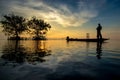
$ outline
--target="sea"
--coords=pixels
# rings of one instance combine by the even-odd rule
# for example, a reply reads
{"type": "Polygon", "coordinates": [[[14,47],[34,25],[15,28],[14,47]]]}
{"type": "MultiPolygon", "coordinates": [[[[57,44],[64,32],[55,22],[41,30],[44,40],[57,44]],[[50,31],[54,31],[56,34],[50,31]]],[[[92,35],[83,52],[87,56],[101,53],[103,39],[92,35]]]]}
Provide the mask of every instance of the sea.
{"type": "Polygon", "coordinates": [[[38,41],[32,40],[22,40],[18,41],[14,40],[0,40],[0,80],[120,80],[120,40],[109,40],[102,43],[98,42],[88,42],[74,41],[58,40],[36,40],[38,41]]]}

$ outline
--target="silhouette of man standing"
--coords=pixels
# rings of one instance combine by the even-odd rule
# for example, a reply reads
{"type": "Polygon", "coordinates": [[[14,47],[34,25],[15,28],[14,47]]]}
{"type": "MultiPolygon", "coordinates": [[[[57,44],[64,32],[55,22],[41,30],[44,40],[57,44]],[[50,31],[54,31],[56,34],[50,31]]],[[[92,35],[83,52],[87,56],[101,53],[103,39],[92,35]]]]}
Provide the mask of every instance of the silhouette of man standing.
{"type": "Polygon", "coordinates": [[[97,33],[97,39],[102,39],[102,34],[101,33],[102,27],[99,23],[97,29],[96,27],[97,33]]]}

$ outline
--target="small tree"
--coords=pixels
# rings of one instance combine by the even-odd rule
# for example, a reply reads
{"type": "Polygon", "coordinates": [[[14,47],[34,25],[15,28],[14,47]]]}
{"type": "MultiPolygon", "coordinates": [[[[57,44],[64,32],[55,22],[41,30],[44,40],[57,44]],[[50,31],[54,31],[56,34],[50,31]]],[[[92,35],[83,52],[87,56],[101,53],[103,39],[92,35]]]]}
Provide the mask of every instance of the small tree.
{"type": "Polygon", "coordinates": [[[23,31],[27,30],[26,21],[26,19],[24,17],[12,14],[8,14],[10,15],[5,15],[3,16],[4,18],[1,22],[3,29],[3,33],[4,31],[5,35],[7,35],[11,37],[14,37],[14,39],[20,39],[20,35],[23,31]]]}
{"type": "Polygon", "coordinates": [[[32,19],[28,21],[28,25],[30,29],[33,29],[31,30],[33,35],[34,33],[35,35],[34,39],[46,39],[46,36],[45,35],[50,28],[51,28],[51,25],[45,22],[44,20],[38,19],[36,17],[32,17],[32,19]]]}

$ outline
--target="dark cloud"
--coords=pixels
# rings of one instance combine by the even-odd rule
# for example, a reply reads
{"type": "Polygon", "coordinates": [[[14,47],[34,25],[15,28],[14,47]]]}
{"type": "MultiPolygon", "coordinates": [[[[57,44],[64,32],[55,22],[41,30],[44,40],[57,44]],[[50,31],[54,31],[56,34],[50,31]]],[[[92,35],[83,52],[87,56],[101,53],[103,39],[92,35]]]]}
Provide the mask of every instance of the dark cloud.
{"type": "Polygon", "coordinates": [[[36,16],[41,18],[44,19],[50,23],[56,23],[58,27],[59,26],[67,27],[74,26],[76,27],[80,26],[88,21],[92,18],[96,17],[98,13],[98,11],[96,7],[96,1],[92,0],[95,2],[90,2],[87,0],[74,0],[76,1],[70,0],[19,0],[15,1],[17,0],[13,0],[9,1],[8,0],[4,1],[0,1],[1,5],[1,11],[3,8],[2,14],[11,13],[11,12],[22,15],[27,17],[36,16]]]}

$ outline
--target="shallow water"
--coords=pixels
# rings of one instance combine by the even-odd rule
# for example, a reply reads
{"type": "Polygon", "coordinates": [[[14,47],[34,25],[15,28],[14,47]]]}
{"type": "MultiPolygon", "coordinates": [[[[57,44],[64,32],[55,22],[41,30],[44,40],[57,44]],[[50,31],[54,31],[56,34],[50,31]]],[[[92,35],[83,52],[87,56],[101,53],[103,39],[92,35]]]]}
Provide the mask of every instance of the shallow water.
{"type": "Polygon", "coordinates": [[[71,42],[67,42],[64,40],[56,40],[36,41],[31,40],[19,41],[14,41],[0,40],[0,80],[120,80],[120,54],[120,42],[116,40],[111,40],[104,43],[100,43],[90,42],[89,43],[85,42],[77,42],[75,41],[71,42]]]}

